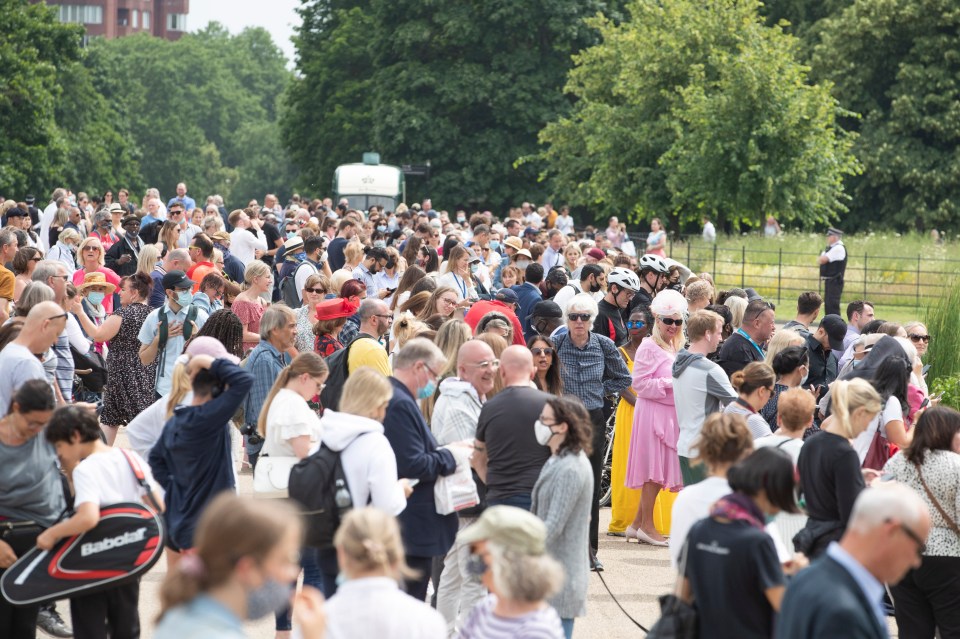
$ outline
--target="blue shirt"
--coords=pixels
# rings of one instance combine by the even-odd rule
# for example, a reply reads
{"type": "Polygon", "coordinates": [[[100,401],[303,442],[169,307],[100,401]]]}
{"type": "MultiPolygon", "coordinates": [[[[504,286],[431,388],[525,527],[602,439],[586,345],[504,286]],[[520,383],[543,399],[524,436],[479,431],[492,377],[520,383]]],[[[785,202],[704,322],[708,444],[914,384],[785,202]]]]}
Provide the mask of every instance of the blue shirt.
{"type": "Polygon", "coordinates": [[[156,628],[154,634],[155,639],[246,639],[242,620],[220,602],[205,594],[200,594],[192,600],[167,612],[156,628]]]}
{"type": "MultiPolygon", "coordinates": [[[[156,383],[156,391],[162,396],[169,394],[172,384],[172,374],[177,358],[183,351],[186,340],[182,334],[168,338],[164,349],[163,368],[159,373],[156,383]]],[[[189,307],[183,307],[176,313],[171,309],[168,303],[164,303],[162,307],[154,310],[146,318],[137,337],[142,344],[147,345],[153,341],[158,331],[161,312],[166,314],[168,322],[168,328],[174,322],[184,323],[186,318],[189,307]]],[[[197,327],[193,330],[192,336],[203,326],[209,316],[205,311],[198,309],[195,322],[197,327]]],[[[162,355],[158,352],[158,358],[162,355]]]]}
{"type": "Polygon", "coordinates": [[[244,367],[255,378],[250,392],[246,399],[244,411],[245,424],[254,425],[258,423],[260,411],[275,381],[283,369],[292,362],[289,354],[279,352],[269,341],[263,340],[251,350],[244,367]]]}
{"type": "Polygon", "coordinates": [[[831,542],[825,553],[843,567],[853,578],[861,589],[867,599],[871,604],[872,610],[882,627],[886,628],[886,617],[881,604],[885,590],[884,585],[879,581],[854,558],[836,542],[831,542]]]}
{"type": "Polygon", "coordinates": [[[172,206],[177,203],[182,204],[187,212],[188,212],[196,208],[196,203],[194,199],[187,195],[182,196],[184,197],[174,197],[169,200],[167,204],[168,209],[172,206]]]}

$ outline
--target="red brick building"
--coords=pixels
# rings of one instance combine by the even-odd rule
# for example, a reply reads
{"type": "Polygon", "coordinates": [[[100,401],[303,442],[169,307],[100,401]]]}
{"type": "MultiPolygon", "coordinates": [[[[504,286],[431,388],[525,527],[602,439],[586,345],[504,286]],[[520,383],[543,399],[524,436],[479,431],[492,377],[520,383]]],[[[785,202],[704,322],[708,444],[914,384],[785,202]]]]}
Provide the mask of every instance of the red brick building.
{"type": "MultiPolygon", "coordinates": [[[[179,39],[187,30],[187,16],[189,12],[189,0],[45,0],[46,4],[57,9],[60,21],[82,24],[87,31],[87,38],[98,37],[115,38],[142,32],[171,40],[179,39]]],[[[44,0],[31,0],[36,3],[44,0]]]]}

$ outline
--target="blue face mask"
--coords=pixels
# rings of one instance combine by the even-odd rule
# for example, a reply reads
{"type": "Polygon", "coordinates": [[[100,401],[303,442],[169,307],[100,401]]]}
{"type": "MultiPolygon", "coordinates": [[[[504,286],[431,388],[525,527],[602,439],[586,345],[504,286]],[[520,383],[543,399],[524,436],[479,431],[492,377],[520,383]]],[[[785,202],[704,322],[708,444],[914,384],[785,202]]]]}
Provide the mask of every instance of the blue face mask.
{"type": "Polygon", "coordinates": [[[770,524],[775,520],[776,516],[776,515],[769,514],[765,514],[765,524],[769,525],[770,524]]]}
{"type": "Polygon", "coordinates": [[[269,614],[273,614],[289,606],[293,588],[290,584],[281,583],[273,579],[267,579],[263,585],[247,594],[247,605],[246,616],[248,620],[257,620],[269,614]]]}
{"type": "Polygon", "coordinates": [[[101,292],[92,292],[87,295],[87,299],[91,304],[96,305],[100,305],[105,297],[105,293],[101,292]]]}
{"type": "Polygon", "coordinates": [[[383,240],[375,240],[373,244],[375,248],[386,248],[386,242],[383,240]]]}
{"type": "Polygon", "coordinates": [[[436,389],[436,382],[432,380],[429,380],[426,385],[418,390],[417,395],[418,399],[422,400],[431,398],[434,394],[436,389]]]}
{"type": "Polygon", "coordinates": [[[294,253],[294,258],[301,261],[306,259],[306,253],[301,251],[295,254],[294,253]]]}
{"type": "Polygon", "coordinates": [[[478,273],[479,271],[480,264],[478,263],[472,263],[470,266],[471,273],[474,274],[478,273]]]}
{"type": "Polygon", "coordinates": [[[497,252],[500,248],[500,241],[498,240],[490,240],[489,243],[489,248],[497,252]]]}
{"type": "Polygon", "coordinates": [[[191,290],[182,290],[177,293],[177,303],[182,307],[189,306],[192,302],[193,296],[191,290]]]}
{"type": "Polygon", "coordinates": [[[387,230],[387,226],[383,225],[379,225],[376,227],[378,231],[382,232],[386,232],[387,230]]]}
{"type": "Polygon", "coordinates": [[[297,233],[296,231],[287,231],[286,234],[286,238],[289,239],[296,237],[297,233]]]}

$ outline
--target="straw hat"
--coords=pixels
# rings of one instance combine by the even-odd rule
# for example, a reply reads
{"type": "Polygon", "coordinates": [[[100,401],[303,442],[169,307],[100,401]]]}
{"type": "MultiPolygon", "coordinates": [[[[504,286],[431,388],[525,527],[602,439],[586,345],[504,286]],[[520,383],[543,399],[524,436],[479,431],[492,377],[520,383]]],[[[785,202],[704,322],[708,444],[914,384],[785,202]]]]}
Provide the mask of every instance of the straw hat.
{"type": "Polygon", "coordinates": [[[107,281],[104,274],[99,272],[93,272],[85,275],[83,282],[79,287],[77,287],[81,295],[85,294],[86,289],[96,286],[103,287],[107,289],[105,293],[109,295],[113,294],[116,290],[116,286],[113,284],[107,281]]]}

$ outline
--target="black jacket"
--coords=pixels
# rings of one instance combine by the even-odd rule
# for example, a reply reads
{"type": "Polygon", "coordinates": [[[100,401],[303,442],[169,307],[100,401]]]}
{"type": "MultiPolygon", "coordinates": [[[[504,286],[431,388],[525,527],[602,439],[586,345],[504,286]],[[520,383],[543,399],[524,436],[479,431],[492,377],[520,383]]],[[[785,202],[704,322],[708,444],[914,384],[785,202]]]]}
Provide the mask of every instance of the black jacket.
{"type": "MultiPolygon", "coordinates": [[[[118,276],[123,277],[129,276],[137,272],[138,256],[125,238],[120,238],[105,252],[105,266],[113,270],[118,276]],[[124,264],[119,264],[118,261],[124,255],[130,255],[131,259],[124,264]]],[[[137,251],[142,249],[144,244],[141,239],[137,251]]]]}

